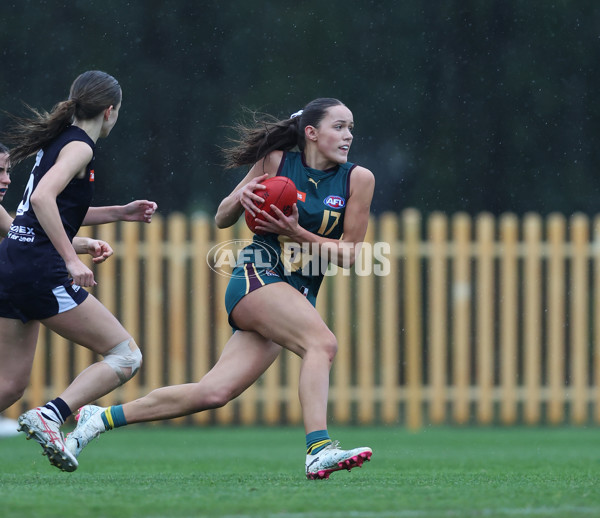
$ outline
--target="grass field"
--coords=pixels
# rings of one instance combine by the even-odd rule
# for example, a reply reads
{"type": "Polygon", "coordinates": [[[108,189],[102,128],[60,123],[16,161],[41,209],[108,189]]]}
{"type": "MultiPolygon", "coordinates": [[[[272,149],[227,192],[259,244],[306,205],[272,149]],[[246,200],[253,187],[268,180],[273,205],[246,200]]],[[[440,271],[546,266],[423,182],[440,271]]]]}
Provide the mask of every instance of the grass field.
{"type": "Polygon", "coordinates": [[[373,517],[380,518],[481,517],[600,517],[600,429],[546,428],[429,428],[415,434],[400,428],[331,428],[332,435],[347,447],[370,445],[374,450],[373,460],[350,472],[335,472],[328,481],[307,481],[304,476],[304,434],[300,428],[192,428],[135,426],[105,434],[82,453],[78,471],[64,474],[49,465],[38,444],[20,437],[0,440],[0,514],[1,518],[88,517],[224,517],[319,518],[373,517]]]}

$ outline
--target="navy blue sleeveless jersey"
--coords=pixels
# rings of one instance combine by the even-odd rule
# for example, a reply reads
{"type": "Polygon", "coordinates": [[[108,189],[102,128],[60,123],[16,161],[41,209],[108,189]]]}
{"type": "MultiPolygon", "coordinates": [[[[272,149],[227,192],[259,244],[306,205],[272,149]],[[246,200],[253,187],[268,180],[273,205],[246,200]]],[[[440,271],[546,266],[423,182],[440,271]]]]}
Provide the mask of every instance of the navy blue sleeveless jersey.
{"type": "MultiPolygon", "coordinates": [[[[95,143],[83,130],[75,126],[69,126],[55,139],[39,151],[22,199],[7,237],[0,244],[0,294],[35,292],[41,289],[52,288],[66,281],[68,275],[64,261],[53,245],[40,224],[30,203],[30,197],[41,179],[55,163],[60,151],[69,143],[75,141],[86,142],[94,151],[95,143]]],[[[77,233],[91,204],[94,190],[94,157],[86,167],[83,178],[74,178],[57,197],[57,205],[65,231],[71,241],[77,233]]]]}

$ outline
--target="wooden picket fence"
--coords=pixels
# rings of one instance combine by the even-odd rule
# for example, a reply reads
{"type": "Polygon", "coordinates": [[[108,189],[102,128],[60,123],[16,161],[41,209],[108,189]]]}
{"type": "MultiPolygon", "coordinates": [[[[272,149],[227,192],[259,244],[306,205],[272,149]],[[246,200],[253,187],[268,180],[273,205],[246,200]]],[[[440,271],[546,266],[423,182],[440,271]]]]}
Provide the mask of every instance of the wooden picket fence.
{"type": "MultiPolygon", "coordinates": [[[[424,222],[419,212],[410,208],[399,214],[387,213],[371,221],[360,261],[352,271],[332,269],[324,281],[317,307],[339,340],[339,351],[332,368],[329,417],[334,423],[397,424],[416,429],[426,424],[585,424],[600,423],[600,217],[527,214],[520,219],[511,213],[497,218],[485,213],[478,215],[433,213],[424,222]]],[[[243,223],[229,229],[216,229],[210,217],[173,214],[165,218],[156,215],[151,225],[124,223],[91,228],[88,233],[110,242],[116,255],[95,269],[98,285],[93,292],[121,320],[144,350],[144,365],[137,377],[99,401],[103,405],[132,400],[159,386],[197,381],[213,364],[231,333],[223,303],[228,278],[213,271],[209,252],[220,243],[242,241],[252,236],[243,223]]],[[[297,424],[303,422],[296,390],[301,360],[286,351],[255,385],[227,407],[174,421],[178,423],[221,424],[297,424]]],[[[94,360],[93,354],[45,330],[40,337],[30,385],[23,399],[7,411],[9,417],[58,395],[78,372],[94,360]]]]}

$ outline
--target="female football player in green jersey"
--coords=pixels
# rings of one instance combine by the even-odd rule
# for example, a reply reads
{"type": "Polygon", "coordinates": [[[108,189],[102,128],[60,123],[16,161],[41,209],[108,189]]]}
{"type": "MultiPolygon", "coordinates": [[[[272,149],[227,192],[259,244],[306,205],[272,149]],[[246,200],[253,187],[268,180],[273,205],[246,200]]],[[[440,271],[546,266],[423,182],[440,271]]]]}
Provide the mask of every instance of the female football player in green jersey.
{"type": "Polygon", "coordinates": [[[318,251],[312,262],[322,264],[321,256],[343,267],[351,267],[366,233],[375,181],[371,171],[348,162],[354,124],[352,112],[338,99],[318,98],[286,120],[266,118],[252,127],[239,126],[240,137],[235,146],[225,151],[229,167],[253,165],[247,175],[219,205],[215,219],[218,228],[233,226],[246,209],[255,215],[259,211],[265,221],[256,228],[266,235],[256,235],[250,248],[267,245],[280,252],[268,261],[253,261],[253,253],[242,253],[245,262],[236,266],[227,289],[226,306],[234,332],[217,363],[198,383],[164,387],[153,391],[143,398],[122,405],[106,408],[89,405],[81,409],[77,428],[67,436],[67,446],[77,456],[89,441],[103,431],[127,424],[172,418],[222,406],[236,397],[259,378],[285,348],[302,357],[299,390],[307,441],[306,476],[310,479],[328,478],[333,471],[352,468],[371,458],[372,450],[366,447],[343,450],[330,439],[327,429],[327,409],[330,369],[338,347],[336,338],[313,306],[324,272],[317,264],[292,264],[284,255],[285,244],[293,243],[318,251]],[[278,175],[293,179],[298,191],[298,200],[291,215],[287,217],[274,206],[275,218],[257,209],[262,180],[278,175]]]}

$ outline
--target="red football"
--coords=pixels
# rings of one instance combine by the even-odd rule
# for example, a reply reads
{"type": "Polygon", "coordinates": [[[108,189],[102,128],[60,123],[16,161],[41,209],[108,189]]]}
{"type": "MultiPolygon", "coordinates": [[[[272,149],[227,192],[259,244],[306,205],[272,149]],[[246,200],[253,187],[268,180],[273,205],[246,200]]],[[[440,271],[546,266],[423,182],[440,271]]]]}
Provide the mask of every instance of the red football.
{"type": "MultiPolygon", "coordinates": [[[[279,176],[266,179],[262,184],[268,188],[264,189],[256,189],[254,192],[264,199],[263,203],[256,203],[257,207],[275,217],[270,205],[274,205],[287,216],[292,215],[293,204],[297,202],[297,190],[293,181],[287,177],[279,176]]],[[[253,232],[260,235],[264,235],[264,232],[258,231],[255,228],[258,219],[262,220],[259,213],[255,218],[247,211],[245,211],[245,219],[248,226],[253,232]]]]}

